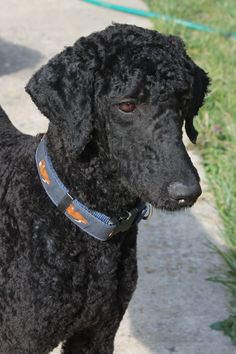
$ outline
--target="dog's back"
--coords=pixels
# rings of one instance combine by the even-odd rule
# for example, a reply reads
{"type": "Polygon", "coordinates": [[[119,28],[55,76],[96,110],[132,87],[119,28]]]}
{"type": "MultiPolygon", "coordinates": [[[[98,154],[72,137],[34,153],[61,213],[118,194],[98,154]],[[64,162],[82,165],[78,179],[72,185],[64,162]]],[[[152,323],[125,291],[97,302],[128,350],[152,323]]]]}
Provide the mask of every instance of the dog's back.
{"type": "MultiPolygon", "coordinates": [[[[2,138],[2,135],[8,131],[8,132],[12,131],[13,132],[17,132],[19,133],[15,127],[13,125],[9,119],[7,115],[1,106],[0,107],[0,135],[2,138]]],[[[2,140],[1,141],[2,143],[2,140]]]]}
{"type": "Polygon", "coordinates": [[[20,288],[24,282],[25,275],[22,275],[24,267],[26,267],[27,262],[24,234],[24,227],[21,225],[24,196],[29,194],[27,183],[31,178],[26,177],[31,173],[36,174],[36,169],[32,172],[34,165],[34,145],[32,144],[35,138],[24,134],[17,130],[11,122],[4,110],[0,107],[0,329],[0,353],[6,354],[24,352],[16,349],[17,345],[15,340],[19,335],[23,337],[23,331],[20,335],[21,328],[14,319],[13,312],[20,319],[22,309],[20,304],[17,299],[21,298],[21,292],[20,288]],[[8,305],[12,310],[11,315],[6,309],[8,305]],[[15,272],[14,269],[20,269],[20,273],[15,272]]]}
{"type": "Polygon", "coordinates": [[[10,145],[14,145],[15,139],[14,141],[14,136],[17,140],[17,138],[25,136],[24,135],[24,134],[17,130],[17,129],[12,123],[7,115],[1,106],[0,107],[0,155],[2,151],[9,147],[9,143],[10,145]]]}
{"type": "Polygon", "coordinates": [[[14,181],[17,174],[22,174],[22,161],[24,156],[25,156],[24,160],[29,160],[27,156],[30,154],[32,143],[35,138],[31,136],[25,134],[19,131],[12,123],[0,105],[0,215],[3,210],[7,200],[6,196],[12,188],[12,184],[14,184],[14,181]]]}

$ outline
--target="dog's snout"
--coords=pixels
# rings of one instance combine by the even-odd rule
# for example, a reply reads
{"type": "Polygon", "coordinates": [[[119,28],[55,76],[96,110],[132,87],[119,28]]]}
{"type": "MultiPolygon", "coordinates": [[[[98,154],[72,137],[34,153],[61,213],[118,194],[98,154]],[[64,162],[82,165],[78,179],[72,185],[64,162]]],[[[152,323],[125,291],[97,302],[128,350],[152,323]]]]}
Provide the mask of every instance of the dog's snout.
{"type": "Polygon", "coordinates": [[[177,201],[180,206],[191,206],[197,199],[201,194],[201,188],[199,184],[200,183],[197,183],[189,185],[184,184],[180,182],[172,182],[168,187],[168,191],[170,198],[171,198],[177,201]]]}

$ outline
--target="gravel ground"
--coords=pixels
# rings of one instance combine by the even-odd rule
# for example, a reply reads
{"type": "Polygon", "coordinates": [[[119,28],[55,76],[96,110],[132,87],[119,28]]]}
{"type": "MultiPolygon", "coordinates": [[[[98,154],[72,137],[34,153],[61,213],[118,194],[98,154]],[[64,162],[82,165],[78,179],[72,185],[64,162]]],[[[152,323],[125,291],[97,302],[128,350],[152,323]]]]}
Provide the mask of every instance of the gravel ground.
{"type": "MultiPolygon", "coordinates": [[[[173,214],[156,211],[150,220],[141,224],[138,242],[139,280],[137,289],[116,338],[115,354],[165,354],[169,353],[188,354],[236,354],[235,348],[226,336],[209,328],[210,324],[227,316],[227,306],[229,299],[225,289],[219,285],[206,281],[207,277],[212,274],[216,266],[221,265],[221,261],[217,255],[211,252],[208,246],[208,240],[220,242],[220,224],[213,200],[206,184],[199,157],[194,150],[190,153],[202,177],[204,193],[197,204],[189,211],[173,214]]],[[[47,120],[41,116],[24,91],[24,87],[34,71],[52,56],[62,50],[64,46],[70,45],[79,37],[101,29],[113,22],[130,23],[145,27],[151,27],[150,23],[145,19],[91,6],[78,0],[65,1],[61,0],[20,0],[1,0],[0,25],[0,102],[18,128],[27,133],[33,134],[47,130],[47,120]]],[[[114,0],[115,3],[142,8],[146,7],[140,0],[114,0]]],[[[52,354],[59,353],[58,347],[52,354]]]]}

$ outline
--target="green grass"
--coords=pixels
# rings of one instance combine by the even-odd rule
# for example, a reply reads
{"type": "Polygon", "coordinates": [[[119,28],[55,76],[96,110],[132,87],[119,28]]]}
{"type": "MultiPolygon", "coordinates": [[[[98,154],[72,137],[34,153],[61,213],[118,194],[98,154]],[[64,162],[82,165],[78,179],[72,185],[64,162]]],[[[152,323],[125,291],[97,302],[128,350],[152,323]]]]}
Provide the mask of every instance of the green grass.
{"type": "MultiPolygon", "coordinates": [[[[163,33],[179,35],[184,39],[189,55],[208,73],[212,80],[211,89],[203,109],[195,123],[199,131],[198,146],[203,158],[204,165],[208,178],[210,187],[214,193],[218,210],[224,225],[224,237],[230,249],[228,253],[219,252],[225,261],[228,268],[225,272],[212,280],[220,282],[230,289],[232,296],[231,308],[232,314],[229,319],[213,325],[213,328],[223,330],[236,343],[236,38],[228,38],[218,35],[191,30],[175,24],[158,20],[154,20],[155,29],[163,33]]],[[[146,0],[150,10],[225,30],[235,32],[236,28],[235,22],[236,12],[235,0],[184,0],[180,1],[174,0],[146,0]]]]}

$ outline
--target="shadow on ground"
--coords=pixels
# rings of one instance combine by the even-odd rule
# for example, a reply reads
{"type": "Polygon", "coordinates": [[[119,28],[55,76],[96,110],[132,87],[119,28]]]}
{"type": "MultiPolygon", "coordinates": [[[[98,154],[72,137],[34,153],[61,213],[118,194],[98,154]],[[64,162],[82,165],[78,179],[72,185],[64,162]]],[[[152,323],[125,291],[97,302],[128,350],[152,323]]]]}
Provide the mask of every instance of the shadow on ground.
{"type": "MultiPolygon", "coordinates": [[[[148,350],[140,353],[150,353],[154,354],[175,353],[187,354],[192,353],[222,354],[225,349],[230,354],[235,350],[228,339],[219,332],[211,330],[208,326],[216,321],[224,319],[227,314],[226,308],[222,302],[225,298],[225,289],[219,285],[206,280],[221,263],[219,257],[211,250],[207,241],[210,237],[199,221],[190,210],[173,214],[155,211],[153,216],[149,221],[141,223],[139,231],[138,246],[139,280],[137,289],[128,309],[127,319],[130,324],[132,335],[148,350]]],[[[121,337],[127,335],[121,325],[120,332],[121,337]]]]}
{"type": "Polygon", "coordinates": [[[43,55],[39,51],[20,45],[9,42],[4,40],[5,39],[0,38],[0,76],[10,74],[21,70],[26,68],[33,67],[41,60],[43,59],[43,55]]]}

